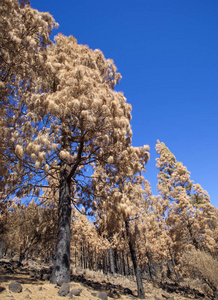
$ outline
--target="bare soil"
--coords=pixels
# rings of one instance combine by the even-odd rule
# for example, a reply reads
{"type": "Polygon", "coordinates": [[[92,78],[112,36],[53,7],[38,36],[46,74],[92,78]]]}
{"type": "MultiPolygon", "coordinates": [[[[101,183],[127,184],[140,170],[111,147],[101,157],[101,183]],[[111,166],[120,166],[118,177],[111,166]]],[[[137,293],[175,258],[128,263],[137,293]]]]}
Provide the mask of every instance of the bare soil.
{"type": "MultiPolygon", "coordinates": [[[[3,258],[0,262],[0,300],[22,300],[26,299],[35,300],[62,300],[65,298],[58,295],[59,286],[49,283],[49,266],[39,264],[33,261],[26,263],[19,267],[17,262],[11,261],[3,258]],[[16,281],[22,285],[22,293],[14,293],[9,290],[9,284],[16,281]]],[[[108,296],[108,300],[113,299],[137,299],[137,292],[135,278],[127,278],[120,275],[110,276],[106,276],[97,272],[73,269],[72,281],[70,283],[70,289],[82,289],[80,296],[73,296],[73,299],[84,300],[91,299],[97,299],[96,293],[100,291],[105,292],[108,296]]],[[[174,285],[169,285],[162,288],[158,287],[154,287],[152,283],[144,281],[144,284],[146,299],[153,300],[159,300],[164,299],[173,300],[206,299],[203,294],[193,290],[188,291],[181,288],[180,289],[174,285]]],[[[68,300],[69,296],[65,296],[68,300]]]]}

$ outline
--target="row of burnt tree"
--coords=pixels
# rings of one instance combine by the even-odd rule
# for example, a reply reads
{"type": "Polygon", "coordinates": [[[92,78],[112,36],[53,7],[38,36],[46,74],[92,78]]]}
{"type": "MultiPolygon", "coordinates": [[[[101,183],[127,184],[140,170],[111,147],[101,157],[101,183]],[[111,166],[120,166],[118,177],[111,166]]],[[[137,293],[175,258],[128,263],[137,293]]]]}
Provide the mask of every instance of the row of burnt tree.
{"type": "MultiPolygon", "coordinates": [[[[190,179],[190,174],[182,164],[176,161],[175,157],[163,143],[157,142],[157,151],[159,155],[157,160],[160,195],[156,196],[152,195],[148,182],[144,181],[131,186],[130,190],[125,186],[125,194],[130,193],[128,199],[134,194],[134,198],[131,202],[131,211],[128,213],[128,206],[119,213],[114,214],[114,206],[112,201],[122,204],[122,199],[117,199],[119,195],[117,190],[110,189],[111,193],[103,202],[95,198],[90,200],[95,202],[93,210],[88,213],[92,216],[86,216],[84,207],[80,213],[77,208],[72,207],[71,230],[71,266],[78,268],[88,268],[96,271],[101,270],[105,273],[118,273],[124,275],[137,275],[138,280],[145,278],[157,283],[163,282],[168,278],[179,281],[183,278],[184,264],[184,257],[188,251],[196,250],[208,253],[217,261],[217,227],[218,213],[216,208],[211,205],[207,192],[202,189],[199,184],[195,184],[190,179]]],[[[2,254],[16,255],[21,261],[25,258],[39,259],[43,262],[52,263],[54,259],[58,222],[57,212],[58,208],[58,194],[49,194],[46,189],[44,194],[38,197],[38,204],[33,201],[27,205],[21,204],[19,200],[13,202],[1,215],[1,222],[3,230],[1,236],[2,254]]],[[[105,181],[107,188],[109,187],[109,181],[105,181]]],[[[142,284],[138,282],[139,287],[143,290],[142,284]]],[[[128,181],[128,187],[132,181],[128,181]]]]}

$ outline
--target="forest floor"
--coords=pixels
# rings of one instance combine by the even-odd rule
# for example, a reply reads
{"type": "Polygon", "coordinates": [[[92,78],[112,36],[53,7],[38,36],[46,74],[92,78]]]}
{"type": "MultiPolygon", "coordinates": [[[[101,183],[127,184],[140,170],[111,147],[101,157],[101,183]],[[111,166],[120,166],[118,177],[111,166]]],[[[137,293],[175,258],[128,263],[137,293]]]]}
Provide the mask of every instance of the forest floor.
{"type": "MultiPolygon", "coordinates": [[[[58,295],[59,288],[57,285],[49,283],[48,279],[50,275],[48,265],[40,264],[34,261],[26,262],[19,268],[17,262],[6,259],[0,259],[0,300],[22,300],[26,299],[35,300],[62,300],[65,298],[58,295]],[[16,293],[9,290],[9,285],[13,282],[19,282],[22,286],[22,292],[16,293]]],[[[70,299],[86,300],[84,299],[98,299],[98,292],[103,292],[107,294],[107,299],[118,299],[122,300],[127,299],[137,299],[137,292],[135,278],[129,278],[119,275],[110,275],[108,276],[101,273],[88,270],[77,269],[73,268],[72,271],[72,280],[70,283],[70,289],[81,289],[81,293],[80,296],[74,296],[70,299]]],[[[144,281],[144,286],[146,299],[153,300],[176,300],[199,299],[212,299],[205,296],[196,290],[187,289],[176,286],[172,284],[167,287],[159,288],[161,287],[154,287],[152,283],[144,281]]],[[[69,295],[66,295],[67,299],[69,299],[69,295]]]]}

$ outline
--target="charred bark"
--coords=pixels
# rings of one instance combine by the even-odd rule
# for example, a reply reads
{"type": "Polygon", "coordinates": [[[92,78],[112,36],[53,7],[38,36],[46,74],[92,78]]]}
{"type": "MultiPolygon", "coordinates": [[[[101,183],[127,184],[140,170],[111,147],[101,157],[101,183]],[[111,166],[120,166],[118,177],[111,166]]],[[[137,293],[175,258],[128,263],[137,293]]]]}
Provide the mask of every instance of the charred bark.
{"type": "Polygon", "coordinates": [[[87,254],[86,251],[87,253],[86,248],[85,237],[83,240],[83,268],[86,269],[87,269],[87,254]]]}
{"type": "Polygon", "coordinates": [[[112,247],[109,248],[109,253],[110,267],[110,271],[113,275],[115,273],[114,258],[114,252],[112,247]]]}
{"type": "Polygon", "coordinates": [[[142,274],[140,269],[138,265],[137,257],[135,248],[135,244],[132,238],[131,239],[131,235],[129,227],[129,220],[125,221],[126,231],[128,239],[129,247],[132,260],[135,274],[137,283],[138,297],[141,299],[145,299],[145,294],[142,281],[142,274]]]}
{"type": "Polygon", "coordinates": [[[176,270],[176,265],[175,261],[174,256],[170,248],[169,247],[169,251],[171,259],[171,260],[173,267],[174,272],[176,276],[177,282],[181,281],[180,280],[180,278],[178,272],[176,270]]]}
{"type": "Polygon", "coordinates": [[[95,248],[95,271],[98,271],[98,259],[97,255],[96,246],[95,248]]]}
{"type": "Polygon", "coordinates": [[[74,255],[75,261],[75,269],[77,266],[76,262],[77,258],[77,254],[76,245],[75,246],[75,251],[74,255]]]}
{"type": "Polygon", "coordinates": [[[103,274],[107,274],[108,273],[107,270],[108,272],[107,261],[107,257],[104,252],[103,257],[103,274]]]}
{"type": "Polygon", "coordinates": [[[154,283],[154,277],[153,276],[151,263],[150,256],[148,252],[146,252],[146,254],[148,261],[148,269],[150,278],[153,283],[154,283]]]}
{"type": "Polygon", "coordinates": [[[127,268],[127,275],[131,275],[130,271],[129,260],[128,253],[126,254],[127,268]]]}
{"type": "Polygon", "coordinates": [[[65,163],[61,162],[60,180],[59,195],[58,220],[58,229],[56,251],[55,260],[51,280],[52,283],[56,283],[61,279],[66,282],[70,282],[70,239],[71,235],[70,231],[71,211],[71,204],[70,183],[68,177],[67,167],[65,163]]]}
{"type": "Polygon", "coordinates": [[[4,250],[4,243],[3,236],[0,243],[0,258],[4,257],[3,256],[4,250]]]}
{"type": "Polygon", "coordinates": [[[122,259],[121,257],[122,267],[122,273],[125,277],[126,275],[126,270],[125,257],[123,249],[121,252],[121,255],[122,259]]]}

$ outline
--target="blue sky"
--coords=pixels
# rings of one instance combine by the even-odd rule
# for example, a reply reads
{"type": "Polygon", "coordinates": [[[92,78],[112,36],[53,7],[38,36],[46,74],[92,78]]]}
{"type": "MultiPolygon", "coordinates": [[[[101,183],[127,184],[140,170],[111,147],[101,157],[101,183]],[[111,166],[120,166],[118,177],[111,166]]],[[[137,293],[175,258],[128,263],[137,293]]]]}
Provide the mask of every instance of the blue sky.
{"type": "Polygon", "coordinates": [[[149,145],[151,157],[145,176],[151,183],[153,193],[156,194],[157,174],[155,163],[156,156],[155,146],[157,138],[164,143],[176,157],[178,161],[182,161],[191,173],[191,178],[196,183],[200,183],[203,188],[207,190],[211,198],[211,203],[218,208],[218,182],[217,178],[218,164],[218,25],[218,0],[213,0],[97,0],[31,0],[31,6],[41,11],[49,11],[60,25],[54,34],[61,33],[75,36],[79,43],[88,45],[93,49],[98,48],[102,50],[106,58],[112,58],[123,78],[117,89],[124,92],[128,102],[132,104],[132,114],[133,146],[149,145]]]}

